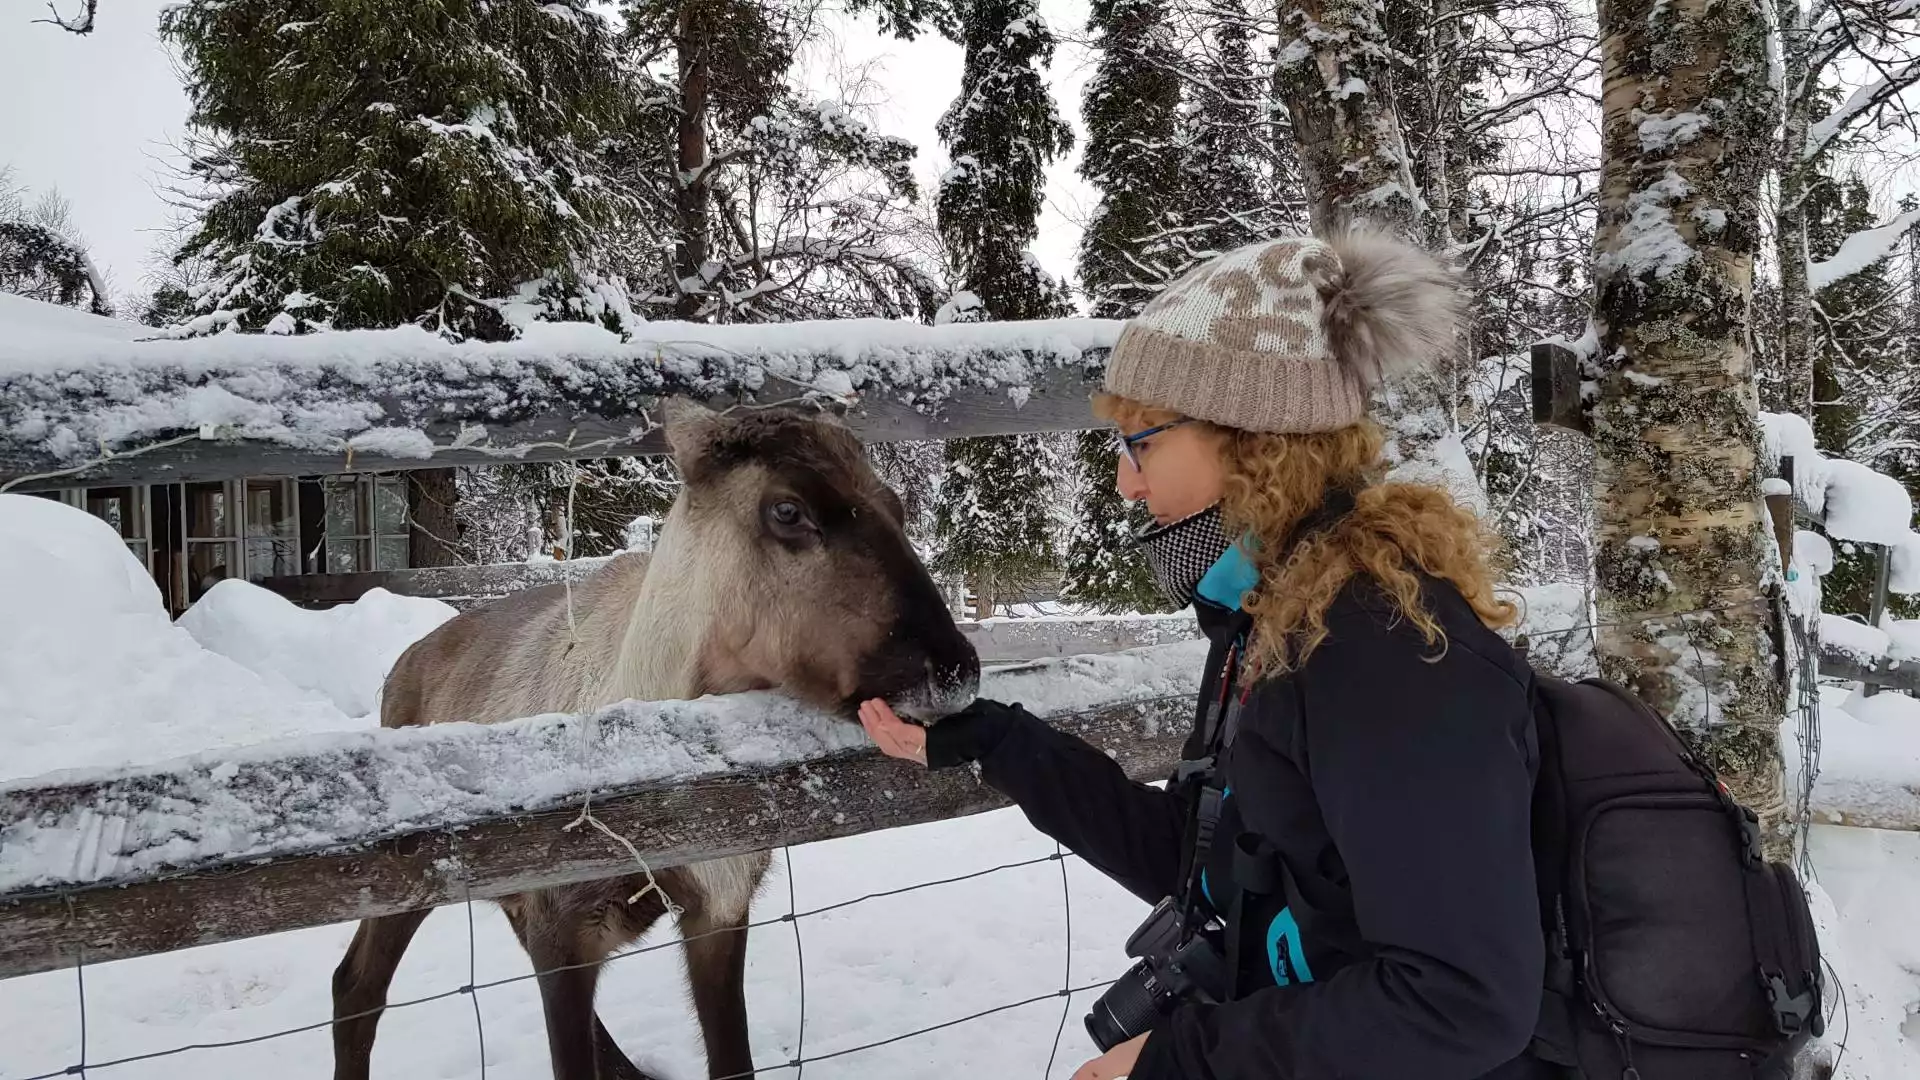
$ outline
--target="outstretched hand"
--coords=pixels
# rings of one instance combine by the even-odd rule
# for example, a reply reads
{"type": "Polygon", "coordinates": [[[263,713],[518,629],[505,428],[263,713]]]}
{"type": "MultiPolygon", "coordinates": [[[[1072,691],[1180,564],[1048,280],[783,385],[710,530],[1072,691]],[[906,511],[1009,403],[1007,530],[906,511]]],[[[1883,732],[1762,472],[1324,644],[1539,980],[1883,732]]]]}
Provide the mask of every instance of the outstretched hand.
{"type": "Polygon", "coordinates": [[[924,728],[902,721],[884,700],[873,699],[860,704],[859,715],[863,727],[874,742],[887,756],[915,762],[923,766],[927,764],[926,748],[928,735],[924,728]]]}

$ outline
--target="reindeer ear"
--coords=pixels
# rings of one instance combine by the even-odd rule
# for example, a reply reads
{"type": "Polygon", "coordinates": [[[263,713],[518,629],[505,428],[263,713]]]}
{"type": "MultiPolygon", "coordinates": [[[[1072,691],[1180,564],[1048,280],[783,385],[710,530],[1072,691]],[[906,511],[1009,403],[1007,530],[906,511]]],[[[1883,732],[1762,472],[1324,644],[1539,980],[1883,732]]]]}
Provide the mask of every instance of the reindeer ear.
{"type": "Polygon", "coordinates": [[[691,398],[675,397],[667,400],[664,409],[666,438],[676,465],[684,474],[704,455],[712,440],[725,424],[723,416],[691,398]]]}

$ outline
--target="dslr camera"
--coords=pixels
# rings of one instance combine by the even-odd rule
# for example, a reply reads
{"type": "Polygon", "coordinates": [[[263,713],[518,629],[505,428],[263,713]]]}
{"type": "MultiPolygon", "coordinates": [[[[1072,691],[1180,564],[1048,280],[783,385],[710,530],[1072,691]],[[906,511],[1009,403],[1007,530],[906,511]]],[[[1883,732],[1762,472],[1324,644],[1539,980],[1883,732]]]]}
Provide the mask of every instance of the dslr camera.
{"type": "Polygon", "coordinates": [[[1124,1042],[1150,1031],[1158,1020],[1183,1001],[1219,1002],[1224,996],[1229,972],[1218,948],[1206,934],[1189,926],[1173,897],[1163,898],[1126,943],[1126,953],[1139,961],[1105,991],[1084,1020],[1090,1037],[1103,1053],[1124,1042]]]}

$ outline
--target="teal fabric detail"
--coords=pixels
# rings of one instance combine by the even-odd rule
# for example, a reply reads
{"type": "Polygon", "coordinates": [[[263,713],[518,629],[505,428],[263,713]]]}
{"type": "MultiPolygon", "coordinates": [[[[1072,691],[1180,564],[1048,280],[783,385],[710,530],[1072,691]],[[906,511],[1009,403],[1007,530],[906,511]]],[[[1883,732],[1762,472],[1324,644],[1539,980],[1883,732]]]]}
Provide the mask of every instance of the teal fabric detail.
{"type": "Polygon", "coordinates": [[[1230,547],[1201,578],[1196,590],[1198,594],[1213,603],[1230,610],[1239,611],[1245,594],[1258,584],[1258,572],[1251,560],[1243,550],[1244,541],[1230,547]]]}
{"type": "Polygon", "coordinates": [[[1314,978],[1308,966],[1297,921],[1289,907],[1281,911],[1271,922],[1266,936],[1267,950],[1271,970],[1277,985],[1286,986],[1297,982],[1301,984],[1312,983],[1314,978]],[[1281,950],[1283,945],[1287,948],[1284,955],[1281,950]]]}

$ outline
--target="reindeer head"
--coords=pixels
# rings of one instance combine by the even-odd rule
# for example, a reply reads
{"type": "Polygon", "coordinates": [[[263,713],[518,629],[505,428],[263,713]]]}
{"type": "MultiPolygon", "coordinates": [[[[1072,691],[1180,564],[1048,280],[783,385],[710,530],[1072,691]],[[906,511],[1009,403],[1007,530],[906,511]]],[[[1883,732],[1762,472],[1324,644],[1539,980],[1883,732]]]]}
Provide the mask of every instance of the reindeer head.
{"type": "Polygon", "coordinates": [[[674,553],[649,571],[697,574],[711,603],[706,638],[699,644],[699,683],[706,693],[774,687],[821,707],[848,711],[867,698],[883,697],[903,712],[931,720],[966,705],[978,691],[979,661],[905,534],[901,500],[875,475],[859,441],[841,424],[820,415],[782,408],[724,415],[678,400],[668,408],[667,436],[685,487],[659,542],[674,553]]]}

